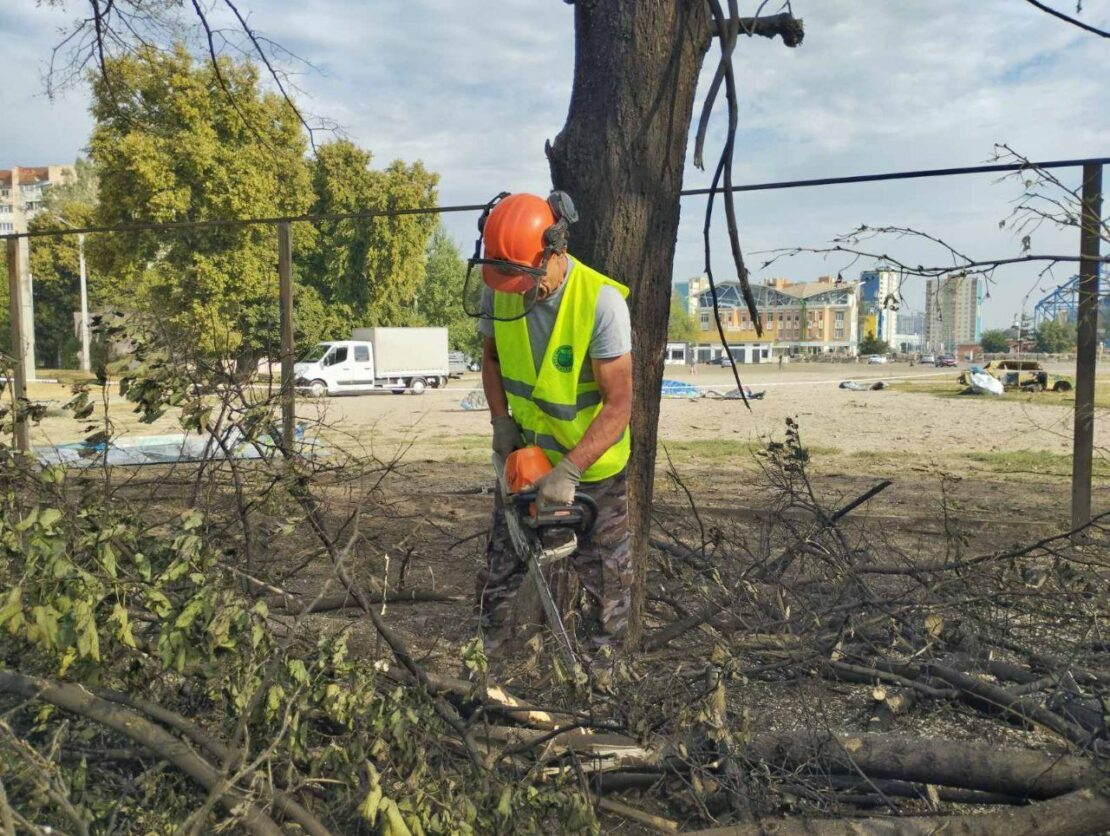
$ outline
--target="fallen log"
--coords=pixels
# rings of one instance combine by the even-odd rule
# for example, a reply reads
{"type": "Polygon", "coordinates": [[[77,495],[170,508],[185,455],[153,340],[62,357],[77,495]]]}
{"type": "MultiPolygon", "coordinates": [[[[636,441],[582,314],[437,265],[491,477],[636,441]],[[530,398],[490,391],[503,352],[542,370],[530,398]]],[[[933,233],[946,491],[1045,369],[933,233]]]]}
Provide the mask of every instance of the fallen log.
{"type": "Polygon", "coordinates": [[[1085,836],[1104,832],[1110,819],[1110,789],[1105,783],[1101,786],[1084,788],[1054,799],[1020,808],[982,815],[927,817],[894,817],[858,819],[777,819],[742,825],[689,832],[689,836],[833,836],[989,836],[1085,836]]]}
{"type": "Polygon", "coordinates": [[[755,737],[742,756],[790,771],[817,764],[830,771],[845,774],[865,774],[870,777],[894,779],[961,788],[1041,800],[1061,796],[1097,782],[1102,776],[1089,760],[1072,756],[1055,756],[1019,750],[1001,750],[991,745],[944,739],[918,739],[879,734],[834,734],[827,732],[797,731],[755,737]]]}
{"type": "Polygon", "coordinates": [[[1037,724],[1058,734],[1080,748],[1087,748],[1095,737],[1085,729],[1044,707],[1031,698],[1012,694],[1004,689],[942,665],[931,664],[926,667],[927,673],[956,687],[959,691],[963,702],[989,714],[997,714],[1037,724]]]}

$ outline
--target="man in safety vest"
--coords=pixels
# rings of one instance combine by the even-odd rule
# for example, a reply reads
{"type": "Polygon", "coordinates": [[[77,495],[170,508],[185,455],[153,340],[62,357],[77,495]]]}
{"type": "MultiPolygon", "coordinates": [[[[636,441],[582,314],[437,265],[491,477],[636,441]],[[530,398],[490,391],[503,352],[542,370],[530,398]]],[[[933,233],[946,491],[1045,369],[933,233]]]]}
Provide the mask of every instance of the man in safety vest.
{"type": "MultiPolygon", "coordinates": [[[[626,288],[567,254],[568,225],[578,217],[567,194],[555,191],[547,200],[527,193],[503,195],[493,201],[480,224],[485,257],[481,259],[483,282],[479,329],[483,339],[482,382],[491,415],[494,451],[504,456],[530,443],[541,447],[554,468],[536,483],[539,504],[546,506],[570,505],[579,484],[596,501],[599,514],[591,534],[582,538],[571,562],[588,597],[591,642],[596,648],[621,638],[627,625],[632,577],[627,519],[626,467],[630,448],[629,422],[632,398],[631,330],[626,288]]],[[[487,550],[487,567],[478,577],[478,601],[493,644],[527,570],[512,550],[503,519],[496,508],[487,550]]]]}

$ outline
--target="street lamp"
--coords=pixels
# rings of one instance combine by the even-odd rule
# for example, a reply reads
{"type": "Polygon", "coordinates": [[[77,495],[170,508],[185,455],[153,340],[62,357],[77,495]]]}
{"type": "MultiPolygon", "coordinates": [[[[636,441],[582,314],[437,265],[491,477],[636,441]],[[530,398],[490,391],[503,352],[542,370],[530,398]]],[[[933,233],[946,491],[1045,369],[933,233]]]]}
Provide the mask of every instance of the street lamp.
{"type": "Polygon", "coordinates": [[[1029,296],[1037,289],[1039,282],[1038,278],[1038,282],[1034,284],[1024,296],[1019,316],[1018,329],[1018,360],[1022,360],[1023,350],[1023,329],[1026,306],[1029,296]]]}
{"type": "MultiPolygon", "coordinates": [[[[80,321],[81,340],[80,369],[87,372],[91,370],[90,337],[86,265],[84,253],[84,233],[78,233],[78,245],[80,288],[81,316],[80,321]]],[[[53,215],[58,221],[67,226],[73,228],[73,224],[60,215],[53,215]]]]}

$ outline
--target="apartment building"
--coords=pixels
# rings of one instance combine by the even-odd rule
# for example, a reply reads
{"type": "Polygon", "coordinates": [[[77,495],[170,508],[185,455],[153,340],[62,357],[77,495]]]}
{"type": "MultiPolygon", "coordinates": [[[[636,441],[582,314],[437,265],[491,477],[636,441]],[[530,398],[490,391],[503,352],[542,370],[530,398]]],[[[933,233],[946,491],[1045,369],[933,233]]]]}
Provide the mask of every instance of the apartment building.
{"type": "Polygon", "coordinates": [[[875,269],[860,272],[860,312],[861,320],[860,333],[861,337],[871,332],[878,339],[891,345],[895,343],[897,312],[898,274],[892,269],[882,266],[875,269]]]}
{"type": "Polygon", "coordinates": [[[953,354],[959,345],[978,344],[982,333],[982,308],[984,292],[984,283],[982,277],[961,273],[954,273],[942,277],[927,279],[925,305],[925,349],[953,354]]]}
{"type": "Polygon", "coordinates": [[[43,209],[44,193],[50,186],[71,181],[76,177],[73,165],[48,165],[35,167],[17,167],[0,171],[0,234],[25,230],[28,222],[43,209]]]}
{"type": "MultiPolygon", "coordinates": [[[[717,300],[727,340],[738,362],[752,363],[767,362],[783,354],[792,355],[829,353],[856,354],[858,342],[858,283],[825,276],[813,282],[791,282],[781,277],[751,286],[764,333],[759,336],[741,295],[739,283],[734,281],[717,283],[717,300]]],[[[723,351],[713,316],[713,294],[696,279],[690,279],[689,286],[699,330],[703,337],[696,346],[698,362],[707,362],[721,356],[723,351]]]]}

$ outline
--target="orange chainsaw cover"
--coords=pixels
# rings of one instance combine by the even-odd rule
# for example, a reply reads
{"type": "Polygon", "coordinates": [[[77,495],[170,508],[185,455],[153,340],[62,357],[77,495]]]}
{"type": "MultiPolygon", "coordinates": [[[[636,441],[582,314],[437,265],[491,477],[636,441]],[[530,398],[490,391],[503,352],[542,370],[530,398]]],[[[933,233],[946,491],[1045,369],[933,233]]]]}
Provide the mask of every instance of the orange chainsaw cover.
{"type": "Polygon", "coordinates": [[[552,470],[552,466],[543,450],[537,446],[529,446],[512,452],[505,461],[505,476],[509,492],[514,494],[529,490],[543,476],[552,470]]]}

